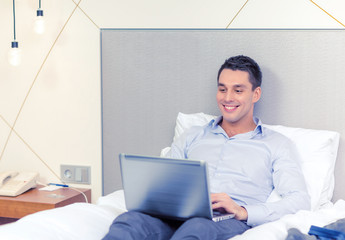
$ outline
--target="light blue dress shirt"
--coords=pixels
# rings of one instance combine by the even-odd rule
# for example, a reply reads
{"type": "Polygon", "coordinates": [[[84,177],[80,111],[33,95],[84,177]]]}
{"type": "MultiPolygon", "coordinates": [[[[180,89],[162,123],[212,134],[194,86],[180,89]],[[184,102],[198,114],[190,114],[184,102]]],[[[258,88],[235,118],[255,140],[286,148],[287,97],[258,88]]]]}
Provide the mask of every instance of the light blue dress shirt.
{"type": "Polygon", "coordinates": [[[299,156],[295,147],[289,139],[281,134],[264,127],[259,119],[255,118],[254,120],[257,125],[254,131],[236,135],[232,137],[228,136],[219,124],[223,117],[219,117],[215,120],[212,120],[208,125],[201,127],[193,127],[187,131],[178,139],[172,145],[170,155],[174,158],[184,158],[198,160],[205,160],[208,164],[208,168],[211,192],[216,193],[226,193],[238,204],[246,208],[248,215],[247,225],[254,226],[276,220],[286,214],[293,213],[301,209],[310,210],[310,198],[307,192],[304,178],[299,165],[299,156]],[[270,203],[265,203],[274,188],[283,199],[276,202],[270,203]]]}

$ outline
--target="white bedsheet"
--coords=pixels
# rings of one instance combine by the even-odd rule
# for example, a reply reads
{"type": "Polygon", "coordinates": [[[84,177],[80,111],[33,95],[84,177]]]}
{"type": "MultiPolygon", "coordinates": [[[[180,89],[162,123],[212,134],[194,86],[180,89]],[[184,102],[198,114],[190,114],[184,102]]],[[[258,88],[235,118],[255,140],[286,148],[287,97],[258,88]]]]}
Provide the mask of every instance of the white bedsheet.
{"type": "MultiPolygon", "coordinates": [[[[14,223],[0,226],[0,239],[9,240],[29,240],[33,239],[38,240],[42,239],[59,240],[70,240],[74,239],[93,240],[99,240],[108,232],[108,228],[117,215],[125,211],[123,192],[120,190],[99,199],[97,204],[77,203],[60,208],[39,212],[25,217],[14,223]]],[[[297,228],[303,232],[307,233],[311,225],[323,226],[345,217],[345,200],[338,200],[334,205],[324,209],[312,212],[310,211],[301,211],[292,215],[288,215],[277,221],[265,224],[254,228],[241,235],[235,237],[234,240],[247,240],[254,239],[277,240],[286,238],[288,229],[293,228],[297,228]]]]}
{"type": "Polygon", "coordinates": [[[16,222],[0,226],[0,239],[4,240],[75,240],[83,239],[84,240],[100,240],[108,231],[109,227],[117,215],[125,211],[124,199],[122,191],[118,191],[105,197],[101,197],[97,204],[79,203],[72,204],[67,206],[39,212],[37,213],[26,216],[16,222]]]}
{"type": "Polygon", "coordinates": [[[232,240],[244,240],[255,239],[276,240],[285,239],[288,233],[286,232],[291,228],[295,228],[299,229],[302,233],[307,234],[311,225],[322,227],[345,217],[345,200],[338,200],[333,206],[322,209],[315,211],[308,211],[302,210],[294,214],[287,215],[279,220],[269,223],[264,224],[251,229],[239,236],[232,238],[232,240]]]}

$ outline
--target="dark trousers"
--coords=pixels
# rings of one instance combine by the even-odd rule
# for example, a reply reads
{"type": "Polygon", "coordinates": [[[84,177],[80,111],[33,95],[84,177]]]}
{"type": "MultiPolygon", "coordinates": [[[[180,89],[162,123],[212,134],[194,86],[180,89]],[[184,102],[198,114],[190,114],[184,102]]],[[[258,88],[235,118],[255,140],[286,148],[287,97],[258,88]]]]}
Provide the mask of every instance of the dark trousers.
{"type": "Polygon", "coordinates": [[[218,222],[214,222],[205,218],[193,218],[183,222],[168,220],[157,218],[138,212],[131,211],[120,215],[114,221],[110,227],[108,234],[102,240],[132,240],[130,239],[136,240],[153,239],[151,240],[170,239],[174,240],[181,239],[204,239],[211,240],[216,239],[223,240],[228,239],[244,232],[250,228],[250,227],[243,222],[235,219],[229,219],[218,222]]]}

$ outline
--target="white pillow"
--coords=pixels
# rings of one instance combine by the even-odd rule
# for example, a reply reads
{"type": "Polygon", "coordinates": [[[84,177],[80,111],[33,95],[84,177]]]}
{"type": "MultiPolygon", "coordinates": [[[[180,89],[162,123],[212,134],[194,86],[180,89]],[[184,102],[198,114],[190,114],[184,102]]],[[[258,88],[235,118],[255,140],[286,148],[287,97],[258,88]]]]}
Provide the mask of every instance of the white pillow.
{"type": "MultiPolygon", "coordinates": [[[[328,205],[331,204],[331,199],[333,195],[334,185],[334,169],[336,160],[340,134],[333,131],[308,129],[287,127],[279,125],[268,125],[264,124],[264,126],[280,133],[286,136],[293,141],[296,145],[301,157],[301,167],[305,177],[308,191],[311,197],[311,209],[315,210],[328,205]]],[[[182,134],[187,129],[193,126],[201,126],[206,124],[217,116],[208,115],[203,113],[187,114],[179,113],[176,122],[175,133],[174,140],[182,134]]],[[[270,196],[269,201],[277,200],[277,195],[274,191],[270,196]]]]}
{"type": "Polygon", "coordinates": [[[187,129],[188,129],[193,126],[202,126],[210,122],[211,120],[216,118],[216,116],[210,115],[203,113],[185,114],[180,112],[177,117],[175,129],[174,141],[187,129]]]}

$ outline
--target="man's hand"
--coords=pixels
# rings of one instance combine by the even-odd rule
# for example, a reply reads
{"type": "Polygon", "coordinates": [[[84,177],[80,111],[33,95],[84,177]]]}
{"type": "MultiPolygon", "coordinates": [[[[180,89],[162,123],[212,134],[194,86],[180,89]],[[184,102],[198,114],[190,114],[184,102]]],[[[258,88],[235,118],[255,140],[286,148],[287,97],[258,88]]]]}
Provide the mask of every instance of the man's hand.
{"type": "Polygon", "coordinates": [[[245,208],[240,206],[236,203],[225,193],[212,193],[211,196],[212,208],[221,212],[235,213],[235,219],[240,220],[247,220],[248,216],[247,212],[245,208]]]}

